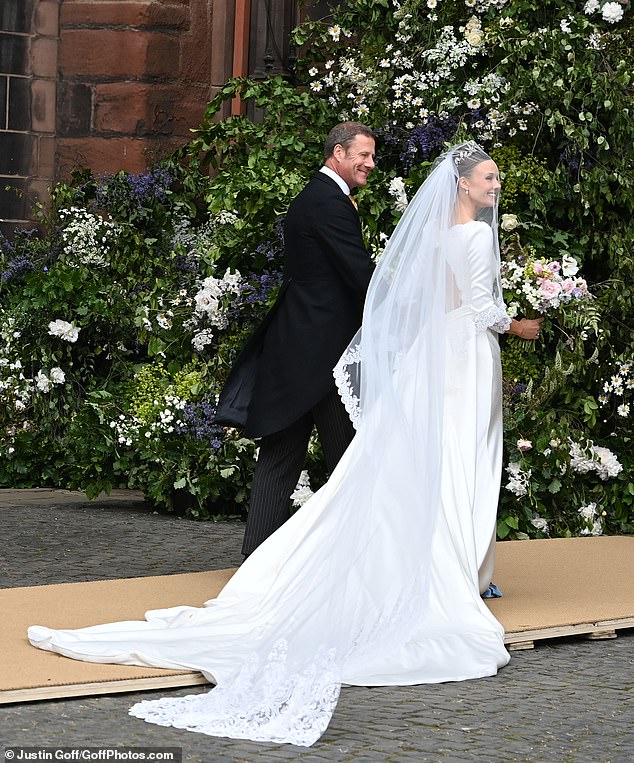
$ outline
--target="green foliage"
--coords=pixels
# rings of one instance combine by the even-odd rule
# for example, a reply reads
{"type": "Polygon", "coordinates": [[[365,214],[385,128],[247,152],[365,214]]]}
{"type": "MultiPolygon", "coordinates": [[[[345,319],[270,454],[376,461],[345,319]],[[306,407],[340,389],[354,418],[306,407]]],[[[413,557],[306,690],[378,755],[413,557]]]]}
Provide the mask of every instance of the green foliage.
{"type": "MultiPolygon", "coordinates": [[[[501,538],[634,531],[630,412],[634,262],[634,121],[632,117],[633,12],[624,4],[624,17],[611,23],[572,0],[479,1],[469,8],[462,0],[440,0],[432,10],[425,0],[405,0],[396,11],[391,0],[350,0],[321,20],[309,20],[292,35],[304,54],[294,72],[295,84],[277,76],[258,82],[234,78],[217,93],[189,144],[145,174],[96,178],[88,169],[56,188],[42,237],[22,232],[0,248],[0,485],[53,485],[85,489],[91,496],[115,486],[140,487],[157,506],[174,509],[182,493],[188,495],[187,514],[201,518],[245,510],[256,444],[232,430],[213,428],[214,399],[244,340],[275,298],[282,258],[281,222],[290,202],[321,162],[324,135],[341,118],[361,119],[376,130],[378,167],[357,195],[366,243],[377,257],[401,214],[398,187],[411,199],[440,151],[451,142],[471,137],[484,145],[499,165],[503,183],[501,249],[506,263],[575,263],[594,297],[548,309],[539,344],[532,346],[510,337],[503,340],[505,453],[498,530],[501,538]],[[74,343],[48,333],[49,322],[60,319],[80,330],[74,343]],[[248,114],[219,119],[228,100],[240,98],[248,114]]],[[[326,478],[318,446],[312,448],[308,464],[315,487],[326,478]]],[[[538,313],[536,306],[509,287],[506,300],[525,313],[538,313]]]]}
{"type": "Polygon", "coordinates": [[[501,211],[512,210],[524,207],[531,202],[539,202],[541,189],[547,179],[547,163],[545,159],[538,158],[533,155],[526,155],[518,145],[507,145],[491,150],[491,156],[498,166],[503,187],[503,192],[500,202],[501,211]]]}

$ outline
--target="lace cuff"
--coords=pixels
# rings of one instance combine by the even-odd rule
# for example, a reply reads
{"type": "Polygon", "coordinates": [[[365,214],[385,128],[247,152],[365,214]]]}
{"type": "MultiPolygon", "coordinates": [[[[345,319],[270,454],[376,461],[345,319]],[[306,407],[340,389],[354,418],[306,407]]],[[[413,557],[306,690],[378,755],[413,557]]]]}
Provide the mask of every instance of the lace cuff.
{"type": "Polygon", "coordinates": [[[347,349],[338,362],[333,370],[333,374],[339,395],[351,421],[356,431],[361,413],[360,399],[350,371],[350,366],[361,363],[360,345],[356,344],[347,349]]]}
{"type": "Polygon", "coordinates": [[[474,315],[474,323],[477,331],[480,332],[490,329],[499,333],[504,333],[510,328],[511,320],[507,314],[503,303],[494,304],[482,311],[478,312],[474,315]]]}

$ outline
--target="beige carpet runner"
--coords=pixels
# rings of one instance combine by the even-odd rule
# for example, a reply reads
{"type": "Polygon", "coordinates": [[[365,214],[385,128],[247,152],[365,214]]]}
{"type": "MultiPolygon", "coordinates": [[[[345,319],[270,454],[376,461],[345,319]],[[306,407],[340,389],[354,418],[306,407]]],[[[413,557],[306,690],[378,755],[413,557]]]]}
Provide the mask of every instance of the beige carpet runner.
{"type": "MultiPolygon", "coordinates": [[[[146,610],[179,605],[199,606],[222,589],[233,570],[220,571],[0,590],[0,703],[193,685],[206,682],[198,673],[79,662],[31,647],[26,639],[27,625],[38,624],[61,628],[74,628],[117,620],[142,619],[146,610]]],[[[634,537],[621,536],[505,542],[498,543],[495,582],[504,592],[503,598],[487,602],[506,630],[506,643],[511,646],[531,646],[535,640],[582,633],[610,637],[617,629],[634,627],[634,537]]]]}

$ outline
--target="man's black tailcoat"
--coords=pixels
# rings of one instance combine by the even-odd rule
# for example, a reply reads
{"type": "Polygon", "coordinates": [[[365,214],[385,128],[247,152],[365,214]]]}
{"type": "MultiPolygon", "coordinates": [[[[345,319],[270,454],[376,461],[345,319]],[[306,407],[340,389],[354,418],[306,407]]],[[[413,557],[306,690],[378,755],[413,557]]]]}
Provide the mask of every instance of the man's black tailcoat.
{"type": "Polygon", "coordinates": [[[373,264],[363,244],[360,222],[356,209],[334,180],[319,171],[291,204],[285,220],[285,277],[276,303],[243,350],[232,370],[220,397],[216,419],[220,422],[240,427],[251,437],[260,437],[282,430],[309,410],[331,390],[333,385],[332,369],[361,324],[363,301],[372,274],[373,264]]]}

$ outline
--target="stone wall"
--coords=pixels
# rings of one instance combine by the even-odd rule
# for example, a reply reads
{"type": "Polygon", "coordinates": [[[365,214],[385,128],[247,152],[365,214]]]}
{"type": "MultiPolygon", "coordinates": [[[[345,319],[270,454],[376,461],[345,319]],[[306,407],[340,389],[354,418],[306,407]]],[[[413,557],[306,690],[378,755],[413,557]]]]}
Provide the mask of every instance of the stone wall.
{"type": "Polygon", "coordinates": [[[136,173],[190,138],[190,130],[200,122],[208,101],[231,74],[233,51],[234,0],[0,0],[0,227],[5,235],[16,227],[28,225],[34,200],[47,201],[47,189],[56,181],[67,179],[74,169],[87,166],[97,173],[111,173],[122,169],[136,173]]]}
{"type": "Polygon", "coordinates": [[[226,12],[228,3],[209,0],[62,0],[60,22],[57,152],[56,176],[63,177],[75,167],[88,165],[97,173],[111,172],[116,169],[138,172],[188,139],[191,129],[199,123],[210,96],[229,76],[226,40],[231,41],[233,19],[226,12]]]}

